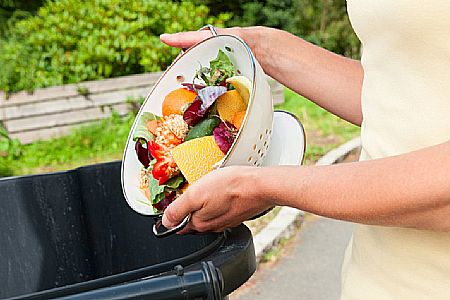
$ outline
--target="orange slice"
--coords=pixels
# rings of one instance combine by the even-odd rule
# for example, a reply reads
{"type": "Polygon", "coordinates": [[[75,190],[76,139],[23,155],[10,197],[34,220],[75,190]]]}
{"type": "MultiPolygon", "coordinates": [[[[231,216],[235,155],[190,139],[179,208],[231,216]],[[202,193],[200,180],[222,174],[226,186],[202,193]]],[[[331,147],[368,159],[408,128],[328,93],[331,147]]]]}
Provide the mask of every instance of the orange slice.
{"type": "Polygon", "coordinates": [[[163,116],[168,116],[172,114],[183,114],[183,108],[194,101],[197,95],[195,92],[190,91],[185,88],[181,88],[174,90],[168,94],[167,94],[163,102],[162,107],[162,112],[163,116]]]}
{"type": "Polygon", "coordinates": [[[172,149],[171,154],[177,165],[188,182],[191,184],[214,169],[213,166],[223,158],[224,154],[216,144],[214,136],[207,136],[205,137],[197,138],[183,143],[172,149]]]}
{"type": "Polygon", "coordinates": [[[245,111],[247,106],[241,96],[237,90],[232,90],[225,93],[217,99],[217,110],[219,114],[220,118],[231,123],[232,123],[234,115],[238,112],[245,111]]]}
{"type": "Polygon", "coordinates": [[[238,129],[240,129],[242,125],[242,123],[244,119],[246,112],[247,111],[243,110],[236,113],[233,117],[232,124],[238,129]]]}
{"type": "Polygon", "coordinates": [[[226,82],[232,84],[239,93],[244,101],[245,104],[248,105],[251,89],[252,91],[252,82],[247,77],[240,75],[238,76],[234,76],[227,79],[226,82]]]}

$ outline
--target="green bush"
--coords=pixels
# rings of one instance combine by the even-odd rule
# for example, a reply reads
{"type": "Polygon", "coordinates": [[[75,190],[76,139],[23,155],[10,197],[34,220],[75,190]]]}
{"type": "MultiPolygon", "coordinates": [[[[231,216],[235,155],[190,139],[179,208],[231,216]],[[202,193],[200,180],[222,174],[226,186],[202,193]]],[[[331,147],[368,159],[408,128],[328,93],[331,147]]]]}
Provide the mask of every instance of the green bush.
{"type": "Polygon", "coordinates": [[[231,26],[242,26],[261,25],[285,30],[296,34],[296,22],[297,20],[296,15],[298,4],[297,2],[290,0],[265,0],[261,1],[244,1],[241,6],[241,9],[233,15],[234,17],[227,24],[231,26]]]}
{"type": "Polygon", "coordinates": [[[282,29],[304,38],[309,41],[332,51],[349,57],[358,58],[360,54],[360,44],[350,24],[346,10],[346,0],[258,0],[260,1],[250,0],[231,1],[225,0],[195,0],[197,4],[203,4],[209,7],[213,15],[225,11],[232,13],[232,18],[226,22],[226,26],[243,26],[262,25],[282,29]]]}
{"type": "Polygon", "coordinates": [[[18,20],[27,17],[36,11],[42,4],[42,0],[0,0],[0,38],[4,37],[11,25],[12,25],[18,20]]]}
{"type": "Polygon", "coordinates": [[[314,43],[334,52],[348,57],[359,58],[360,54],[360,42],[353,30],[349,21],[346,8],[346,0],[323,0],[319,1],[315,0],[300,0],[297,8],[296,19],[296,31],[295,33],[314,43]]]}
{"type": "Polygon", "coordinates": [[[170,1],[150,0],[123,1],[119,0],[91,0],[85,1],[67,0],[49,1],[39,9],[36,15],[17,22],[11,30],[8,39],[0,44],[0,63],[3,69],[0,75],[0,89],[5,91],[32,90],[36,88],[119,76],[161,70],[171,62],[178,50],[165,46],[158,40],[161,33],[197,29],[207,23],[221,25],[229,18],[225,13],[210,18],[208,7],[201,5],[196,5],[189,1],[174,2],[170,1]]]}
{"type": "Polygon", "coordinates": [[[241,0],[237,1],[221,0],[193,0],[196,4],[208,6],[212,15],[218,15],[223,12],[228,12],[232,14],[232,17],[226,22],[226,26],[244,26],[261,25],[292,31],[295,25],[295,17],[298,4],[295,0],[261,0],[257,1],[253,0],[241,0]]]}

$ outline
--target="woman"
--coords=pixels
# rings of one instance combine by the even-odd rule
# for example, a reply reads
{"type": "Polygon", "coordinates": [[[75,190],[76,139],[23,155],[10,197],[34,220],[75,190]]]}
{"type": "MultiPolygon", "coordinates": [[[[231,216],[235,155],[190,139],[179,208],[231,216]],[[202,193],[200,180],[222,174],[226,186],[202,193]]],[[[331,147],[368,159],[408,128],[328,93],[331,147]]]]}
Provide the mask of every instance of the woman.
{"type": "MultiPolygon", "coordinates": [[[[222,29],[218,32],[240,36],[250,45],[266,73],[340,117],[361,126],[362,150],[360,162],[329,166],[252,168],[248,167],[229,167],[212,172],[191,186],[183,196],[166,209],[163,223],[170,227],[180,222],[187,214],[192,213],[192,219],[186,231],[216,231],[236,225],[274,205],[286,205],[327,217],[360,223],[355,231],[347,252],[343,269],[342,299],[450,299],[450,2],[443,0],[420,1],[348,0],[348,9],[351,21],[363,45],[362,62],[342,57],[315,46],[285,32],[263,27],[222,29]]],[[[174,47],[187,47],[207,37],[207,32],[190,32],[160,36],[163,42],[174,47]]]]}

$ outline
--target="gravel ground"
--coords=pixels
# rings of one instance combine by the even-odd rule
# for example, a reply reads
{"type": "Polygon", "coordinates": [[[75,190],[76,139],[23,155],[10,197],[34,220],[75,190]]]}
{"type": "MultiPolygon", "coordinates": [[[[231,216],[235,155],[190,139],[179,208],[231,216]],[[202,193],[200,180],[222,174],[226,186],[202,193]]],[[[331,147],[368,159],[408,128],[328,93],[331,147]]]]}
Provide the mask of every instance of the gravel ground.
{"type": "Polygon", "coordinates": [[[309,216],[305,221],[300,231],[282,250],[277,261],[261,264],[254,276],[242,287],[230,296],[230,300],[256,300],[281,299],[286,300],[293,299],[326,300],[339,299],[340,289],[340,272],[344,253],[352,231],[352,224],[314,216],[309,216]]]}
{"type": "MultiPolygon", "coordinates": [[[[352,223],[333,220],[312,215],[307,215],[300,231],[277,252],[274,260],[260,264],[257,271],[251,279],[230,296],[230,300],[287,299],[330,300],[339,299],[340,289],[340,275],[343,257],[352,231],[352,223]]],[[[349,154],[341,163],[352,162],[357,160],[359,156],[359,149],[349,154]]]]}

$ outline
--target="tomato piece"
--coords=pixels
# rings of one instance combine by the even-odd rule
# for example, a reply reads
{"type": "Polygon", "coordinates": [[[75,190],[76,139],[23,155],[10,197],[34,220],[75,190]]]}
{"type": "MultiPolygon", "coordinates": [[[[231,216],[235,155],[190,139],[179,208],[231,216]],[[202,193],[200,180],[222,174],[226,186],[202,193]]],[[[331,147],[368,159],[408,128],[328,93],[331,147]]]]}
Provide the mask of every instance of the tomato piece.
{"type": "Polygon", "coordinates": [[[147,147],[150,153],[155,159],[160,160],[165,156],[166,152],[165,148],[153,141],[148,141],[147,147]]]}
{"type": "Polygon", "coordinates": [[[153,157],[157,160],[153,167],[152,174],[155,179],[158,180],[159,185],[163,184],[174,175],[176,169],[177,171],[177,166],[174,160],[171,156],[168,150],[164,147],[152,141],[148,141],[148,147],[149,151],[153,157]]]}
{"type": "Polygon", "coordinates": [[[153,167],[152,174],[155,179],[158,180],[159,185],[161,185],[165,183],[170,177],[169,168],[168,163],[164,161],[157,161],[153,167]]]}

